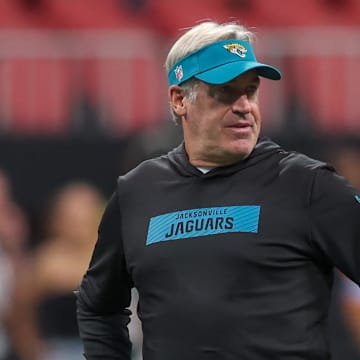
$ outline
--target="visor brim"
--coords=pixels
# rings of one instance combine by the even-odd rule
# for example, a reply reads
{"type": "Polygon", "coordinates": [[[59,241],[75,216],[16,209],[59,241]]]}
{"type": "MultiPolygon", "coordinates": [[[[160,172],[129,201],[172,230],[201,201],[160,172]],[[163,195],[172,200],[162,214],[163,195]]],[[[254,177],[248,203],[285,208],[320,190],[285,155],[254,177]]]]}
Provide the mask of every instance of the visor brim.
{"type": "Polygon", "coordinates": [[[214,84],[222,84],[230,81],[250,70],[256,70],[259,76],[273,80],[281,80],[281,74],[279,70],[269,65],[257,62],[246,62],[242,61],[240,62],[233,62],[222,65],[203,72],[195,75],[194,77],[198,79],[207,83],[214,84]]]}

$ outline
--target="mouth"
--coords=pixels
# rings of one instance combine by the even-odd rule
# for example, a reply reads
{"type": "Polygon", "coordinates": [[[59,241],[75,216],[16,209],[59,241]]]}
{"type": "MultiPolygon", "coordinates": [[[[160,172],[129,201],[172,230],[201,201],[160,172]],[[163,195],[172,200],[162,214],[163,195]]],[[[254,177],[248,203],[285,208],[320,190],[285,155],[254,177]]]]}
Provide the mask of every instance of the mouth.
{"type": "Polygon", "coordinates": [[[246,137],[247,139],[254,131],[254,127],[253,123],[246,121],[236,121],[238,122],[231,123],[225,126],[224,130],[229,136],[234,137],[238,139],[239,137],[242,138],[246,137]]]}
{"type": "Polygon", "coordinates": [[[249,122],[235,122],[237,123],[230,124],[224,127],[226,128],[235,129],[239,129],[239,130],[252,128],[254,126],[249,122]]]}

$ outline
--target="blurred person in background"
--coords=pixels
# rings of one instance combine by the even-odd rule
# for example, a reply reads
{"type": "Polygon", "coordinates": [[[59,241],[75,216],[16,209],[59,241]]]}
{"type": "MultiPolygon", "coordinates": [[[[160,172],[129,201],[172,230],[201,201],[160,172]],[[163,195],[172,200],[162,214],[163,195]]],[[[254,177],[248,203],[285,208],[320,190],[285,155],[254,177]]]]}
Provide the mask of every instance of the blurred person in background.
{"type": "MultiPolygon", "coordinates": [[[[358,285],[342,274],[338,273],[337,275],[336,290],[334,299],[335,305],[333,311],[333,317],[334,325],[332,330],[334,339],[334,359],[337,360],[345,359],[350,360],[360,359],[360,289],[358,285]]],[[[332,148],[329,155],[329,161],[333,163],[339,174],[347,178],[355,188],[360,189],[360,138],[346,138],[337,142],[332,148]]]]}
{"type": "Polygon", "coordinates": [[[75,297],[73,291],[77,288],[83,273],[88,265],[97,235],[97,228],[104,203],[104,197],[97,188],[85,182],[71,182],[58,190],[46,211],[44,224],[45,236],[40,243],[34,250],[25,270],[17,275],[16,291],[12,302],[14,313],[12,337],[20,360],[79,360],[83,357],[78,335],[78,330],[76,322],[75,297]]]}
{"type": "Polygon", "coordinates": [[[16,202],[13,196],[10,179],[5,170],[0,169],[0,284],[0,359],[9,359],[13,356],[12,353],[9,332],[11,332],[12,320],[11,301],[14,285],[15,278],[25,265],[27,256],[26,251],[29,233],[29,227],[27,218],[25,213],[16,202]]]}
{"type": "Polygon", "coordinates": [[[175,121],[182,126],[184,141],[177,148],[162,156],[145,161],[118,179],[117,187],[107,205],[100,224],[98,238],[90,265],[79,287],[77,307],[79,328],[87,359],[131,359],[131,345],[127,326],[130,320],[131,289],[135,287],[139,294],[138,312],[142,323],[144,360],[266,359],[299,360],[326,360],[330,358],[326,330],[334,266],[359,283],[360,194],[329,165],[295,152],[289,152],[260,135],[261,121],[258,98],[260,78],[278,80],[282,77],[278,69],[257,61],[252,49],[253,35],[248,29],[235,23],[203,22],[185,32],[173,45],[166,60],[171,110],[175,121]]]}

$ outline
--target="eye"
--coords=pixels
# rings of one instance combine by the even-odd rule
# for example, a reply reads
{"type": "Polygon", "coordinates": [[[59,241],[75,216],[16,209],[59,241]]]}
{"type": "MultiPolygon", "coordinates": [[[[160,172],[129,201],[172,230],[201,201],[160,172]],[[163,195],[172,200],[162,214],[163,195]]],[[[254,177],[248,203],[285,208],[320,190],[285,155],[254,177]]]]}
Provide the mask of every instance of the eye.
{"type": "Polygon", "coordinates": [[[219,86],[217,89],[217,92],[221,94],[228,93],[230,90],[230,86],[228,85],[221,85],[223,86],[219,86]]]}
{"type": "Polygon", "coordinates": [[[231,84],[225,84],[221,85],[218,85],[210,88],[210,90],[209,94],[216,100],[220,102],[225,104],[229,104],[233,102],[236,98],[238,96],[239,90],[231,84]]]}
{"type": "Polygon", "coordinates": [[[250,98],[256,95],[258,88],[257,86],[250,86],[246,89],[246,93],[249,98],[250,98]]]}
{"type": "Polygon", "coordinates": [[[217,99],[221,99],[225,96],[228,96],[229,92],[230,94],[231,89],[229,85],[217,85],[215,86],[210,86],[209,89],[209,95],[214,98],[217,99]]]}

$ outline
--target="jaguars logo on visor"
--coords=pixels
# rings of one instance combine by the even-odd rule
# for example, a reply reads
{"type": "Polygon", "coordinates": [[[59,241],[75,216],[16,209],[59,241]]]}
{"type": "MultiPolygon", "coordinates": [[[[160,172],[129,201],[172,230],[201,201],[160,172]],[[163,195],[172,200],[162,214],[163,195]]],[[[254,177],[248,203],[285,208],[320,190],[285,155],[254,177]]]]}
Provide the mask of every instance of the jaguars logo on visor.
{"type": "Polygon", "coordinates": [[[224,48],[230,52],[234,54],[239,56],[239,57],[243,58],[246,56],[247,50],[243,45],[236,43],[230,43],[232,44],[228,44],[224,45],[224,48]]]}

